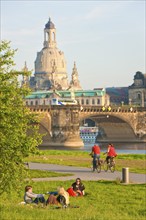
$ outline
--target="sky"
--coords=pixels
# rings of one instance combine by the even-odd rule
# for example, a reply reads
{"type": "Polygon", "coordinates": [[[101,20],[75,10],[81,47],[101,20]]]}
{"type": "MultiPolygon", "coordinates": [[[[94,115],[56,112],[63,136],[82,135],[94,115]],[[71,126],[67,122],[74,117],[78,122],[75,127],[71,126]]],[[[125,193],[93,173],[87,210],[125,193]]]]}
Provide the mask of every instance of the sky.
{"type": "Polygon", "coordinates": [[[14,49],[19,48],[15,56],[16,69],[19,70],[24,67],[24,62],[26,61],[29,70],[32,70],[32,75],[34,72],[34,62],[36,58],[37,52],[43,48],[44,34],[44,28],[50,17],[56,28],[57,46],[59,50],[63,51],[67,62],[67,69],[69,80],[71,76],[74,61],[75,61],[78,69],[79,79],[83,89],[87,89],[113,87],[122,87],[131,85],[133,82],[134,75],[137,71],[146,72],[145,55],[146,31],[145,33],[146,4],[146,0],[121,0],[123,1],[117,0],[113,1],[109,0],[83,1],[57,1],[15,0],[1,0],[1,17],[0,21],[1,31],[1,40],[6,40],[11,41],[11,47],[14,49]]]}

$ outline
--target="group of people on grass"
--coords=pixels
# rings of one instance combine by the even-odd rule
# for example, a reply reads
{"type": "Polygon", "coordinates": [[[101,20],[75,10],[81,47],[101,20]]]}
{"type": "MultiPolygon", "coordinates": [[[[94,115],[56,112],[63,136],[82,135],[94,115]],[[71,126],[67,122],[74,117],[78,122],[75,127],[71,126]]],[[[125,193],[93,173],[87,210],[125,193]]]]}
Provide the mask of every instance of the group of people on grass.
{"type": "MultiPolygon", "coordinates": [[[[95,171],[96,167],[96,166],[97,159],[99,163],[100,159],[100,153],[101,151],[99,145],[95,143],[93,147],[92,148],[92,152],[89,154],[92,155],[93,159],[93,171],[95,171]]],[[[117,153],[116,152],[113,144],[109,143],[108,146],[107,152],[104,154],[107,154],[106,160],[107,164],[110,162],[110,159],[117,156],[117,153]]]]}
{"type": "Polygon", "coordinates": [[[45,205],[61,205],[61,206],[66,208],[69,204],[69,197],[72,196],[81,196],[85,195],[85,191],[84,193],[85,187],[82,182],[80,178],[77,178],[75,182],[73,183],[71,187],[66,190],[65,191],[64,187],[59,187],[57,191],[52,192],[48,192],[46,193],[50,195],[49,196],[46,201],[44,195],[45,194],[39,194],[33,193],[32,188],[32,186],[28,185],[25,188],[24,201],[26,204],[30,204],[32,203],[36,204],[41,203],[45,205]]]}

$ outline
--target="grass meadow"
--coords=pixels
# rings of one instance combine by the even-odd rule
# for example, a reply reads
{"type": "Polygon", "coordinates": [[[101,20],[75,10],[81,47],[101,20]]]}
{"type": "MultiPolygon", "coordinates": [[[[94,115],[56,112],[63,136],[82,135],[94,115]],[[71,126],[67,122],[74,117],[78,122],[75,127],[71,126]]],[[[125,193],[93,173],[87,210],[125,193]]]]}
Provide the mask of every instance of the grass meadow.
{"type": "MultiPolygon", "coordinates": [[[[1,220],[65,220],[116,220],[146,220],[146,197],[145,184],[130,185],[123,185],[114,180],[114,182],[108,181],[84,181],[86,195],[83,197],[70,197],[70,205],[72,206],[65,209],[61,208],[59,209],[55,206],[48,206],[44,208],[40,206],[30,205],[22,205],[18,204],[23,200],[24,189],[17,195],[15,191],[8,195],[4,193],[0,200],[0,211],[1,220]],[[79,206],[78,208],[74,208],[73,206],[79,206]]],[[[44,193],[48,191],[56,190],[58,186],[63,186],[66,190],[72,183],[74,181],[67,181],[63,182],[59,181],[47,182],[32,182],[33,188],[34,193],[44,193]]],[[[48,195],[45,195],[46,200],[47,199],[48,195]]],[[[25,182],[24,188],[26,184],[25,182]]]]}

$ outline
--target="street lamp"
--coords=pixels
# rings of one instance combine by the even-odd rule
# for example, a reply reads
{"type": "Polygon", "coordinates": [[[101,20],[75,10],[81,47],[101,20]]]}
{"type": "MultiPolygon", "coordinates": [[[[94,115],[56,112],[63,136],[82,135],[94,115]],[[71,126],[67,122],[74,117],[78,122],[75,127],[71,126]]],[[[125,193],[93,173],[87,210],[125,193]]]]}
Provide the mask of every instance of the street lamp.
{"type": "Polygon", "coordinates": [[[124,101],[121,101],[121,105],[123,106],[124,105],[124,101]]]}
{"type": "Polygon", "coordinates": [[[132,100],[133,99],[129,98],[129,103],[130,107],[132,104],[132,100]]]}

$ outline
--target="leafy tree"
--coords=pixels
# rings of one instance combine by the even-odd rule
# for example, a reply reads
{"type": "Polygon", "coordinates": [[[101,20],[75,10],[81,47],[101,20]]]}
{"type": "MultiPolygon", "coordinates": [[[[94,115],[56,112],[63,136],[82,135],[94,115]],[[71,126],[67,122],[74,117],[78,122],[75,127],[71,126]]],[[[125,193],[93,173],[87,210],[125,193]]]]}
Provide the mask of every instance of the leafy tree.
{"type": "Polygon", "coordinates": [[[11,49],[10,42],[2,41],[0,45],[0,195],[5,191],[9,192],[13,188],[17,190],[26,177],[26,169],[23,160],[31,153],[37,153],[37,147],[41,142],[41,136],[38,132],[38,117],[30,112],[30,110],[25,106],[24,97],[29,93],[29,89],[26,86],[20,87],[18,80],[18,75],[31,74],[29,73],[17,72],[12,69],[15,64],[13,60],[16,50],[11,49]]]}

